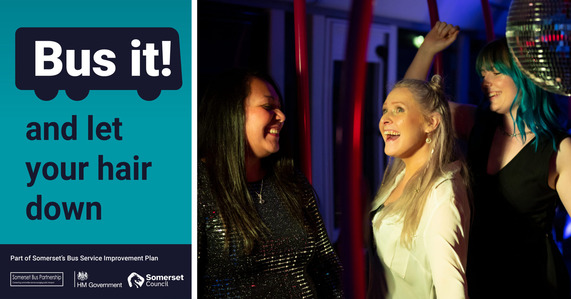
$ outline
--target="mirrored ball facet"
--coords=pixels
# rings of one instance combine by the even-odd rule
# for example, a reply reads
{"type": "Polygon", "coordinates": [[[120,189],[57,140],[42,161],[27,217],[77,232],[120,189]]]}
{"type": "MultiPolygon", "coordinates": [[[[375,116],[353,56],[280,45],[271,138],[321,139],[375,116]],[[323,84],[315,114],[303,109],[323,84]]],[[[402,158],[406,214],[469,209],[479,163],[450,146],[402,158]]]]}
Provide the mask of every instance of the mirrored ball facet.
{"type": "Polygon", "coordinates": [[[571,1],[565,0],[513,0],[511,4],[507,19],[506,34],[508,45],[516,62],[523,73],[527,76],[537,85],[548,91],[562,95],[571,96],[571,55],[570,51],[571,35],[571,1]]]}

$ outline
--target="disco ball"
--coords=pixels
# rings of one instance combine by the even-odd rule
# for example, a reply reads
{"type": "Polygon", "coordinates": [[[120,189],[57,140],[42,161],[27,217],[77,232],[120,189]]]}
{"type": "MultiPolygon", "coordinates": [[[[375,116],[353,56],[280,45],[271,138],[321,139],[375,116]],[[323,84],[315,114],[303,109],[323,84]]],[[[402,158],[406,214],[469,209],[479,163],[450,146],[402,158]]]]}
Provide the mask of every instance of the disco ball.
{"type": "Polygon", "coordinates": [[[512,0],[507,18],[506,35],[508,45],[516,63],[523,73],[539,86],[547,91],[571,97],[571,54],[570,50],[571,36],[571,0],[512,0]]]}

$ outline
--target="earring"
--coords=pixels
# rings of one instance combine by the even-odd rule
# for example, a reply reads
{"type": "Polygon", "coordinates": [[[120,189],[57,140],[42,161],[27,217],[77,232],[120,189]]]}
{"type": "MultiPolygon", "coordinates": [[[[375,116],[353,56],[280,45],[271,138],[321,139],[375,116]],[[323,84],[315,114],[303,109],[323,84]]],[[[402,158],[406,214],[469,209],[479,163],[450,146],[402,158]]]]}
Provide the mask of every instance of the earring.
{"type": "Polygon", "coordinates": [[[425,141],[426,141],[426,143],[430,144],[432,141],[433,140],[429,137],[427,137],[425,141]]]}

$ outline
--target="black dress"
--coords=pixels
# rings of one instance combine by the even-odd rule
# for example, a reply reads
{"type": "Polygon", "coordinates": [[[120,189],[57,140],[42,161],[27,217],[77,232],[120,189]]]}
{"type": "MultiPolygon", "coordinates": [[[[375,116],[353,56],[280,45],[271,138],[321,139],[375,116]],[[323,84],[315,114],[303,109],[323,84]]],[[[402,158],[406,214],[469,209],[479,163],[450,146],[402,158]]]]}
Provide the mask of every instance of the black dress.
{"type": "MultiPolygon", "coordinates": [[[[484,124],[484,126],[476,126],[471,134],[468,150],[468,161],[474,181],[473,189],[475,206],[473,223],[471,227],[467,267],[468,289],[471,298],[569,298],[569,277],[561,255],[552,237],[552,226],[556,206],[560,201],[556,191],[548,187],[548,179],[550,160],[554,153],[552,140],[539,143],[537,150],[532,139],[508,164],[495,174],[487,174],[488,157],[493,137],[501,116],[486,109],[479,112],[476,124],[484,124]]],[[[556,138],[557,144],[566,136],[561,134],[556,138]]]]}
{"type": "Polygon", "coordinates": [[[255,192],[261,189],[261,181],[249,185],[250,192],[253,196],[258,213],[271,232],[270,236],[264,241],[257,245],[251,254],[244,256],[237,234],[228,230],[221,222],[217,206],[211,195],[206,168],[199,162],[198,194],[198,289],[200,298],[343,298],[343,293],[340,284],[341,267],[337,256],[331,245],[317,207],[313,190],[301,173],[292,179],[302,180],[305,185],[303,200],[306,204],[306,218],[302,226],[290,214],[280,198],[276,194],[275,179],[271,175],[263,179],[263,204],[258,203],[255,192]],[[230,233],[230,242],[229,249],[224,249],[224,235],[230,233]]]}

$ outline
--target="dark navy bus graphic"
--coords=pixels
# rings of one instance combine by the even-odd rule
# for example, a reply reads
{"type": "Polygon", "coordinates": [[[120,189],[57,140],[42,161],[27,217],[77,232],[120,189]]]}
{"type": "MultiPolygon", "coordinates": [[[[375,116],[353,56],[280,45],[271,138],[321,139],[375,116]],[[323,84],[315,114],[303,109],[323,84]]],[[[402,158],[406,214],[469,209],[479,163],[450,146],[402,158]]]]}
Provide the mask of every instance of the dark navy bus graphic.
{"type": "Polygon", "coordinates": [[[182,86],[179,36],[174,28],[19,28],[16,32],[16,87],[22,90],[34,90],[38,98],[48,101],[54,98],[60,90],[65,90],[69,98],[78,101],[84,99],[91,90],[136,90],[141,98],[148,101],[156,99],[163,90],[176,90],[182,86]]]}

